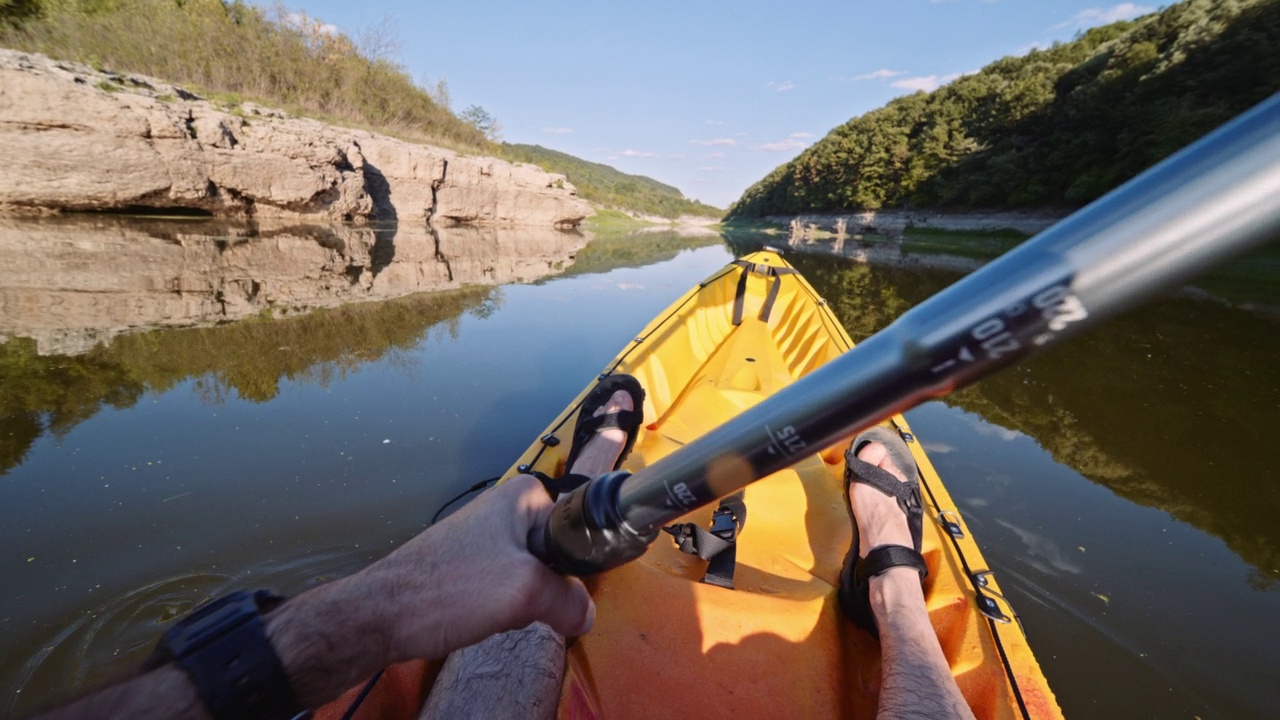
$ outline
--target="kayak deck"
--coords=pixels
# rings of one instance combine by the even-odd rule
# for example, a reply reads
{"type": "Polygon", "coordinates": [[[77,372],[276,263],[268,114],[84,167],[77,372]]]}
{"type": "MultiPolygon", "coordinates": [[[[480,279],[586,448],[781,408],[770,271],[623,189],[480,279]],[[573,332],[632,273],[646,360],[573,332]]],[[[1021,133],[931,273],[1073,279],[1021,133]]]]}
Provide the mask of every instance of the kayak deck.
{"type": "MultiPolygon", "coordinates": [[[[852,533],[843,495],[845,442],[829,447],[748,486],[744,492],[747,521],[737,541],[734,590],[702,583],[706,562],[681,552],[665,534],[632,563],[585,580],[598,606],[594,630],[570,644],[558,711],[560,718],[650,718],[685,712],[711,718],[797,716],[820,718],[874,718],[881,673],[879,643],[842,617],[835,589],[852,533]]],[[[623,469],[637,471],[683,446],[853,347],[845,330],[808,283],[773,252],[759,252],[733,262],[684,295],[646,327],[604,370],[635,375],[645,388],[644,423],[623,469]]],[[[885,422],[904,436],[920,469],[925,516],[922,551],[930,572],[924,587],[930,619],[958,685],[977,718],[1063,717],[1016,619],[926,454],[900,414],[885,422]]],[[[415,717],[441,665],[416,661],[392,666],[363,701],[355,718],[415,717]]],[[[564,472],[577,410],[595,382],[590,383],[502,477],[536,470],[555,477],[564,472]]],[[[317,719],[338,720],[362,695],[358,686],[316,713],[317,719]]],[[[681,519],[709,528],[713,508],[707,506],[681,519]]],[[[744,468],[727,459],[724,473],[740,473],[744,468]]]]}
{"type": "MultiPolygon", "coordinates": [[[[845,442],[746,487],[747,521],[737,542],[734,590],[701,583],[707,563],[680,551],[666,534],[659,538],[639,560],[587,580],[598,607],[595,629],[572,646],[560,706],[560,717],[646,718],[683,710],[716,717],[788,714],[810,717],[874,717],[880,672],[879,643],[844,619],[835,595],[840,569],[852,536],[843,492],[845,442]]],[[[761,251],[713,275],[662,313],[608,366],[608,371],[635,375],[646,389],[645,423],[623,468],[634,472],[680,448],[852,347],[848,335],[810,286],[775,253],[761,251]]],[[[1008,605],[992,600],[1004,621],[991,620],[978,611],[972,574],[987,567],[968,533],[956,539],[942,529],[939,512],[960,525],[955,507],[918,442],[908,444],[922,472],[926,514],[923,553],[930,570],[925,588],[930,617],[961,690],[979,718],[1060,717],[1060,711],[1008,605]]],[[[561,474],[578,408],[590,385],[544,433],[564,441],[557,444],[535,443],[506,475],[533,469],[553,475],[561,474]]],[[[713,507],[706,507],[681,520],[709,528],[713,507]]],[[[995,578],[983,574],[985,597],[1000,597],[995,578]]],[[[911,430],[900,415],[887,423],[908,436],[911,430]]]]}

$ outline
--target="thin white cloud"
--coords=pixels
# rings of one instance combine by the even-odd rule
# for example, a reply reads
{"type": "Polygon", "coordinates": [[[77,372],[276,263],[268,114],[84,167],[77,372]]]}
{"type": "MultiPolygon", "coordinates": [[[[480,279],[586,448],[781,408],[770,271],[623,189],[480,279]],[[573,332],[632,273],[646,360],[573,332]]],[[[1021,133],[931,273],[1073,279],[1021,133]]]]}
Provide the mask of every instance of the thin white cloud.
{"type": "Polygon", "coordinates": [[[778,142],[761,144],[758,149],[770,152],[784,152],[797,150],[805,147],[806,143],[798,139],[793,138],[789,138],[778,142]]]}
{"type": "Polygon", "coordinates": [[[1129,20],[1153,12],[1156,8],[1127,2],[1108,7],[1100,7],[1088,8],[1079,12],[1069,21],[1056,25],[1050,28],[1056,30],[1071,27],[1082,29],[1108,24],[1124,20],[1129,20]]]}
{"type": "Polygon", "coordinates": [[[721,152],[713,152],[698,156],[700,160],[707,160],[720,159],[725,157],[725,153],[721,152]]]}
{"type": "Polygon", "coordinates": [[[667,158],[678,161],[682,161],[686,159],[686,157],[684,154],[676,153],[667,155],[667,158]]]}
{"type": "Polygon", "coordinates": [[[891,83],[892,87],[914,91],[921,91],[930,92],[938,88],[941,83],[938,75],[928,75],[926,76],[918,76],[906,78],[891,83]]]}
{"type": "Polygon", "coordinates": [[[815,137],[812,133],[804,132],[796,132],[798,133],[793,133],[788,137],[791,139],[806,139],[815,137]]]}
{"type": "Polygon", "coordinates": [[[720,120],[706,120],[703,125],[714,126],[720,126],[724,124],[724,122],[720,120]]]}
{"type": "Polygon", "coordinates": [[[854,76],[851,80],[855,81],[878,80],[901,76],[906,74],[906,71],[901,71],[882,68],[869,73],[854,76]]]}
{"type": "Polygon", "coordinates": [[[1018,48],[1013,51],[1013,56],[1022,56],[1027,54],[1034,50],[1040,50],[1050,47],[1050,43],[1046,41],[1033,41],[1018,48]]]}
{"type": "Polygon", "coordinates": [[[976,70],[948,74],[943,76],[933,75],[908,77],[891,83],[891,87],[913,91],[920,91],[931,92],[961,77],[974,74],[978,71],[976,70]]]}
{"type": "Polygon", "coordinates": [[[551,134],[562,135],[567,135],[575,133],[572,128],[564,127],[547,127],[543,128],[543,132],[551,134]]]}
{"type": "Polygon", "coordinates": [[[639,151],[631,149],[626,149],[619,154],[623,157],[634,158],[649,158],[656,157],[656,153],[644,151],[639,151]]]}
{"type": "Polygon", "coordinates": [[[719,172],[724,170],[725,168],[721,166],[703,166],[698,168],[699,171],[708,172],[719,172]]]}
{"type": "Polygon", "coordinates": [[[765,88],[774,90],[776,92],[782,92],[789,91],[795,88],[796,84],[792,81],[789,80],[781,83],[772,81],[765,84],[765,88]]]}
{"type": "Polygon", "coordinates": [[[737,141],[732,138],[713,138],[715,139],[690,140],[692,144],[703,146],[716,146],[733,147],[737,145],[737,141]]]}

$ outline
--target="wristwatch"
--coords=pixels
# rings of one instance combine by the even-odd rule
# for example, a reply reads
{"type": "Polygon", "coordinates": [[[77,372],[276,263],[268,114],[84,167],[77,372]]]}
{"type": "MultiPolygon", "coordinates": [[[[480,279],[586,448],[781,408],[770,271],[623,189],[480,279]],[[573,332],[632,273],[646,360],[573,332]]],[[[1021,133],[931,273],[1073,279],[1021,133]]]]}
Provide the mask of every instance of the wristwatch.
{"type": "Polygon", "coordinates": [[[253,592],[238,591],[201,606],[166,632],[153,653],[143,665],[144,672],[172,662],[186,673],[208,711],[217,720],[240,718],[258,720],[288,720],[311,717],[299,705],[290,688],[284,668],[265,634],[262,614],[280,606],[286,599],[265,590],[253,592]]]}

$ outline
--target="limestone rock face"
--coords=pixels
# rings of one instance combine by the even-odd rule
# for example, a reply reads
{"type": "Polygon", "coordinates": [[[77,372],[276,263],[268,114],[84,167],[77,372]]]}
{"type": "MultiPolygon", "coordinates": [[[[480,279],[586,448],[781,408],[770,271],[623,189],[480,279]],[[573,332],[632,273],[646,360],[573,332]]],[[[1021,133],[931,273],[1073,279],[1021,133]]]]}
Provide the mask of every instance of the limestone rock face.
{"type": "Polygon", "coordinates": [[[195,209],[218,215],[353,220],[441,221],[445,224],[575,226],[592,211],[562,176],[492,158],[464,156],[445,149],[327,125],[245,103],[233,115],[176,86],[148,77],[109,73],[36,55],[0,49],[0,157],[5,157],[5,170],[0,176],[0,208],[11,210],[195,209]]]}

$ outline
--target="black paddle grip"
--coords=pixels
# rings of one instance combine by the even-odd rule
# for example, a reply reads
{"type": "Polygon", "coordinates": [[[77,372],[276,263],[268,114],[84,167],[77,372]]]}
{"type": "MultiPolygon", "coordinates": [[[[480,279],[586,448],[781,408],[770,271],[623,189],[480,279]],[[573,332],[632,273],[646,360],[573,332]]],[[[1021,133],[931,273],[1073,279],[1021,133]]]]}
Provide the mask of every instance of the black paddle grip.
{"type": "Polygon", "coordinates": [[[615,471],[595,479],[572,493],[560,497],[539,537],[535,536],[530,544],[533,552],[551,568],[561,574],[577,576],[589,575],[616,567],[638,558],[659,535],[658,531],[646,534],[636,532],[623,520],[618,501],[620,484],[631,474],[624,471],[615,471]]]}

